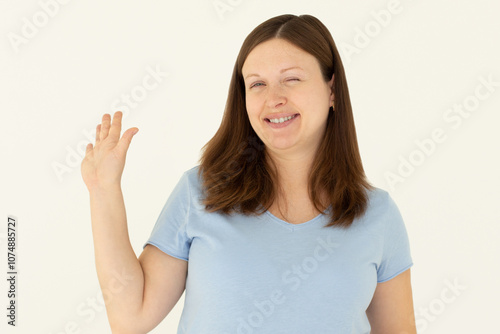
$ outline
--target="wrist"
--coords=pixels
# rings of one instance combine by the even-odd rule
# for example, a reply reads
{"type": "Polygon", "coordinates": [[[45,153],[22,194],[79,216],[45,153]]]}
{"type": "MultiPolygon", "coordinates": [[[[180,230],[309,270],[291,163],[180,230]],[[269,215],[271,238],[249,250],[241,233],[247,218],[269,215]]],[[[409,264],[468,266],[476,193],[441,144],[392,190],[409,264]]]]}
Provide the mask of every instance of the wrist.
{"type": "Polygon", "coordinates": [[[90,196],[106,195],[107,194],[119,192],[121,193],[121,184],[117,183],[114,183],[110,184],[102,184],[89,187],[88,188],[88,189],[90,196]]]}

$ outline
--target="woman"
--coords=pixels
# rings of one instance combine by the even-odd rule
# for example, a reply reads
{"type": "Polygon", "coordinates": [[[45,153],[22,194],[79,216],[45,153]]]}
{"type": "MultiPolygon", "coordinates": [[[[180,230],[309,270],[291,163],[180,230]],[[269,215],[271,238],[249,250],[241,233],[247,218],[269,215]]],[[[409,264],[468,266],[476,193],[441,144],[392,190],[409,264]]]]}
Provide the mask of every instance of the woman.
{"type": "Polygon", "coordinates": [[[171,310],[186,289],[185,304],[177,333],[415,333],[410,273],[412,262],[406,229],[397,207],[387,192],[369,184],[365,177],[358,148],[347,84],[341,60],[330,33],[320,21],[311,16],[282,15],[261,23],[245,40],[235,64],[225,111],[220,128],[204,149],[199,165],[185,172],[168,199],[138,260],[128,238],[125,210],[120,185],[126,152],[137,128],[128,129],[120,139],[122,112],[116,112],[111,125],[110,114],[105,114],[97,130],[95,149],[89,143],[82,167],[82,175],[90,193],[93,231],[97,271],[101,287],[109,295],[105,302],[111,328],[118,333],[146,333],[155,327],[171,310]],[[127,276],[126,283],[118,285],[117,272],[127,276]]]}

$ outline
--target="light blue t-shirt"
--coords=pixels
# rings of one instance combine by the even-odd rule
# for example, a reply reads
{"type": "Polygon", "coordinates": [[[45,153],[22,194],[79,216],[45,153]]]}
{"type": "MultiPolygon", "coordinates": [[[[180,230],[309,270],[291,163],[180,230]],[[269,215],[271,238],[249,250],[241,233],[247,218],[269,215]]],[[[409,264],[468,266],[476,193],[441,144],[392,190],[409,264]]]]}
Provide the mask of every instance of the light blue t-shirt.
{"type": "Polygon", "coordinates": [[[323,227],[328,221],[328,216],[322,214],[303,224],[290,224],[267,212],[259,216],[227,215],[206,212],[201,202],[200,181],[197,166],[184,173],[165,204],[145,246],[150,243],[171,256],[188,261],[188,273],[186,283],[185,302],[177,333],[182,334],[306,334],[369,334],[370,326],[365,312],[370,303],[377,283],[389,280],[412,266],[408,236],[401,214],[387,191],[377,188],[369,194],[369,203],[366,213],[347,229],[323,227]]]}

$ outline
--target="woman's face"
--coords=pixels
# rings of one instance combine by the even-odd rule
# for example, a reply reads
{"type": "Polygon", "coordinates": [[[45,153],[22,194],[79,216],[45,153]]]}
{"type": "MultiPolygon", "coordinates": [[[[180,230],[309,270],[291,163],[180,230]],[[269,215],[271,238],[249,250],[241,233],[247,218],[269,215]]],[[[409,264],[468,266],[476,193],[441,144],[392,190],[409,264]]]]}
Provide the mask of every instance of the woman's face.
{"type": "Polygon", "coordinates": [[[329,108],[333,100],[333,75],[329,83],[324,81],[319,64],[315,57],[283,39],[272,39],[258,45],[251,51],[243,65],[242,72],[245,84],[246,98],[246,107],[251,125],[268,150],[280,155],[289,155],[302,156],[311,152],[315,152],[324,134],[329,108]]]}

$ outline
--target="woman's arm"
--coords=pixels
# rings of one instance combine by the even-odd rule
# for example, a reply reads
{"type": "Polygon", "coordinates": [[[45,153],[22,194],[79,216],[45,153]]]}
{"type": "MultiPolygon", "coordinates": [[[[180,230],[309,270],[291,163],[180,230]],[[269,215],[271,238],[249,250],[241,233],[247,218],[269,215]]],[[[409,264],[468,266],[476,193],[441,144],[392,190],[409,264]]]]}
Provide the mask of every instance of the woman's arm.
{"type": "Polygon", "coordinates": [[[417,334],[416,330],[413,303],[411,283],[411,276],[410,269],[385,282],[378,283],[372,300],[366,312],[371,326],[371,334],[417,334]]]}
{"type": "Polygon", "coordinates": [[[96,270],[106,307],[109,322],[113,331],[124,332],[125,328],[129,329],[133,328],[130,322],[138,316],[143,305],[144,275],[141,265],[130,243],[127,227],[125,208],[121,190],[119,186],[115,188],[93,189],[90,194],[91,218],[96,270]]]}
{"type": "Polygon", "coordinates": [[[90,143],[87,147],[86,154],[81,166],[83,179],[89,191],[90,198],[91,218],[97,276],[102,290],[108,318],[113,333],[127,334],[132,333],[146,333],[153,329],[172,309],[184,291],[187,272],[187,262],[170,256],[152,246],[146,247],[138,260],[129,238],[124,200],[120,184],[125,162],[126,153],[135,132],[133,128],[126,131],[120,140],[122,112],[116,112],[112,122],[109,114],[103,115],[102,124],[97,126],[95,148],[90,143]]]}

